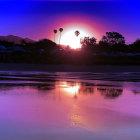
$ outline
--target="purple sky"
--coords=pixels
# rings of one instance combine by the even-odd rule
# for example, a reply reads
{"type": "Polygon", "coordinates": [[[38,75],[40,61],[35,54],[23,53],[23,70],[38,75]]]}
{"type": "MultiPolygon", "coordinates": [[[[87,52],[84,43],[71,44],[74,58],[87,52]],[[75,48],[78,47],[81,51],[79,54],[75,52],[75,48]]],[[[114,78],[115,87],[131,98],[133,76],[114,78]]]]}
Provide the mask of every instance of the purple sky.
{"type": "Polygon", "coordinates": [[[7,35],[11,34],[23,37],[27,37],[32,39],[37,40],[44,38],[48,38],[51,39],[52,33],[53,28],[59,28],[60,26],[64,27],[73,22],[76,26],[82,23],[90,29],[92,28],[96,30],[100,36],[104,35],[106,31],[114,31],[119,32],[125,36],[128,44],[134,41],[138,38],[140,38],[140,2],[136,0],[122,0],[112,1],[108,0],[104,1],[98,0],[92,0],[92,2],[86,2],[86,0],[79,2],[72,2],[74,1],[69,2],[66,0],[59,2],[58,1],[54,2],[48,2],[48,0],[21,0],[19,3],[19,0],[0,0],[0,35],[7,35]]]}

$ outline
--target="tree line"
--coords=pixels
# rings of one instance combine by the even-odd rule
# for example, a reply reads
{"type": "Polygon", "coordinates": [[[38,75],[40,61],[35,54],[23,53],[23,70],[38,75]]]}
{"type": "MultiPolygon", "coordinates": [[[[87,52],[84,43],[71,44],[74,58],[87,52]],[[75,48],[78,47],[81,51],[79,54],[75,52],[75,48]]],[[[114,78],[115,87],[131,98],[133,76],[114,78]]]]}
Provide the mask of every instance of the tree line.
{"type": "MultiPolygon", "coordinates": [[[[74,50],[72,49],[68,46],[63,46],[52,41],[48,39],[43,39],[36,42],[28,43],[26,41],[22,40],[20,44],[15,44],[14,42],[0,41],[0,46],[4,45],[7,48],[3,52],[1,47],[0,50],[0,62],[5,63],[27,63],[58,64],[92,64],[124,64],[140,64],[140,55],[130,55],[130,53],[140,53],[140,39],[138,39],[134,42],[131,44],[126,44],[125,37],[119,33],[117,32],[106,32],[106,33],[98,43],[97,39],[93,37],[87,37],[81,38],[80,42],[81,44],[81,49],[79,50],[74,50]],[[11,48],[15,46],[18,46],[23,48],[22,50],[10,51],[6,51],[9,49],[13,49],[11,48]],[[129,55],[125,55],[125,53],[127,54],[129,55]]],[[[63,29],[62,27],[60,30],[59,28],[60,34],[60,41],[63,29]]],[[[81,33],[77,30],[76,32],[75,30],[75,35],[77,36],[81,33]]],[[[56,32],[58,31],[54,30],[54,34],[58,33],[56,32]]]]}

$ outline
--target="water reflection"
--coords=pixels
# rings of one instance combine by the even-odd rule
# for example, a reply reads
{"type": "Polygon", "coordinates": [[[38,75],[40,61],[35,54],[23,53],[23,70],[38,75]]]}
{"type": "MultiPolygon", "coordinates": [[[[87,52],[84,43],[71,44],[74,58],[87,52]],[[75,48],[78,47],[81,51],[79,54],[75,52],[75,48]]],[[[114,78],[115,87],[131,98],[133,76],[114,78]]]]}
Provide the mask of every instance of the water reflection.
{"type": "MultiPolygon", "coordinates": [[[[112,84],[104,82],[102,83],[98,82],[100,83],[93,82],[91,83],[87,81],[88,82],[83,82],[81,79],[80,81],[74,80],[74,78],[79,75],[72,74],[68,74],[68,78],[65,79],[66,75],[65,76],[66,73],[57,74],[55,73],[41,73],[17,72],[6,72],[2,73],[1,71],[0,80],[0,90],[9,90],[14,88],[27,87],[35,89],[39,91],[38,93],[42,93],[47,94],[49,89],[50,90],[59,90],[59,95],[62,92],[76,99],[80,96],[85,95],[93,95],[93,94],[98,92],[105,97],[109,99],[118,97],[122,94],[123,90],[124,89],[117,89],[115,88],[121,85],[119,84],[112,84]],[[73,80],[70,79],[72,78],[73,80]]],[[[88,72],[87,74],[83,74],[83,75],[87,75],[88,78],[89,74],[88,72]]],[[[57,94],[56,93],[55,91],[51,93],[53,94],[57,94]]],[[[99,75],[97,74],[93,75],[99,77],[99,75]]],[[[79,76],[83,76],[81,72],[79,76]]],[[[134,93],[136,93],[135,90],[134,93]]]]}
{"type": "Polygon", "coordinates": [[[61,81],[57,83],[57,88],[59,88],[59,91],[62,92],[62,93],[67,95],[76,99],[81,95],[83,95],[86,94],[84,95],[92,94],[94,89],[94,87],[90,88],[92,87],[87,87],[79,82],[71,81],[62,81],[61,83],[61,81]]]}
{"type": "Polygon", "coordinates": [[[47,90],[51,90],[55,89],[55,82],[47,83],[20,83],[16,82],[18,83],[0,83],[0,91],[3,90],[10,90],[16,87],[18,88],[19,86],[19,88],[22,87],[29,87],[39,90],[45,90],[43,91],[47,90]]]}
{"type": "Polygon", "coordinates": [[[76,127],[84,127],[81,125],[83,125],[85,121],[83,116],[78,113],[79,107],[78,105],[74,104],[72,107],[70,116],[71,122],[71,126],[76,127]]]}
{"type": "MultiPolygon", "coordinates": [[[[48,139],[55,140],[73,139],[74,140],[80,139],[84,140],[86,139],[91,140],[95,139],[104,140],[111,140],[120,136],[119,140],[126,139],[124,140],[132,139],[136,137],[140,138],[140,134],[135,132],[139,132],[140,128],[140,112],[139,108],[140,102],[140,96],[133,96],[140,93],[140,82],[125,82],[97,80],[87,80],[85,76],[86,74],[81,78],[76,79],[81,74],[71,78],[67,77],[63,77],[56,74],[37,74],[39,73],[32,74],[26,73],[24,76],[24,73],[20,74],[21,73],[12,73],[12,75],[2,74],[0,81],[0,140],[10,140],[12,135],[12,139],[17,140],[37,140],[39,139],[44,140],[48,139]],[[127,139],[125,136],[131,136],[133,137],[127,139]],[[94,136],[99,133],[98,137],[94,136]],[[128,132],[125,130],[129,130],[128,132]]],[[[101,75],[96,76],[103,80],[103,74],[101,75]]],[[[109,77],[114,78],[109,75],[109,77]]],[[[94,79],[92,76],[90,78],[94,79]]],[[[117,75],[117,80],[119,77],[117,75]]]]}
{"type": "Polygon", "coordinates": [[[66,82],[61,82],[60,81],[59,86],[64,89],[67,93],[73,96],[75,96],[79,93],[80,85],[79,83],[73,82],[68,82],[64,81],[66,82]]]}
{"type": "Polygon", "coordinates": [[[140,94],[140,90],[132,90],[132,91],[135,95],[140,94]]]}
{"type": "MultiPolygon", "coordinates": [[[[38,90],[39,91],[38,94],[47,94],[48,92],[48,90],[53,90],[55,91],[51,93],[54,94],[56,94],[55,90],[58,90],[60,95],[61,93],[61,92],[72,97],[76,99],[80,96],[84,95],[88,96],[89,95],[93,95],[95,91],[96,93],[98,92],[103,96],[106,98],[111,99],[119,97],[123,93],[123,89],[118,89],[118,87],[114,88],[111,86],[107,84],[98,84],[85,82],[67,81],[59,80],[61,81],[56,80],[44,82],[39,82],[19,81],[15,83],[15,81],[10,81],[10,83],[9,80],[2,83],[0,83],[0,91],[7,90],[11,90],[14,88],[18,89],[17,90],[22,87],[22,88],[27,87],[38,90]]],[[[138,92],[134,90],[133,92],[136,94],[138,94],[138,92]]]]}
{"type": "Polygon", "coordinates": [[[75,98],[77,98],[82,95],[93,95],[95,91],[100,93],[103,96],[108,99],[113,99],[119,97],[121,94],[122,96],[123,90],[124,89],[121,89],[110,87],[107,86],[106,88],[104,84],[103,88],[100,84],[100,86],[98,85],[95,86],[94,84],[90,83],[85,83],[73,82],[67,81],[69,82],[64,81],[66,82],[61,82],[57,83],[59,88],[65,92],[65,94],[67,94],[74,97],[75,98]]]}
{"type": "Polygon", "coordinates": [[[97,88],[97,89],[101,94],[101,96],[102,94],[105,98],[112,99],[119,97],[121,94],[122,96],[123,90],[123,89],[107,88],[97,88]]]}

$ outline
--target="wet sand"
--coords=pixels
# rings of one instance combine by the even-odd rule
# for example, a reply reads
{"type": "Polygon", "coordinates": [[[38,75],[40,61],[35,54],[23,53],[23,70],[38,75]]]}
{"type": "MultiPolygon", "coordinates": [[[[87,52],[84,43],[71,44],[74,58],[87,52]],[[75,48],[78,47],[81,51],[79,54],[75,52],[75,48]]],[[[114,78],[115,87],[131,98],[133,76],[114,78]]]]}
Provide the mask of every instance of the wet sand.
{"type": "Polygon", "coordinates": [[[140,79],[139,81],[140,74],[138,73],[100,73],[78,72],[71,72],[57,73],[53,72],[17,71],[0,71],[0,140],[140,140],[140,108],[139,110],[140,102],[140,79]],[[136,77],[138,81],[133,81],[136,77]],[[131,79],[131,82],[127,81],[131,79]]]}
{"type": "Polygon", "coordinates": [[[116,65],[118,66],[110,65],[101,65],[89,66],[83,65],[79,66],[73,65],[53,65],[37,64],[0,64],[0,71],[41,71],[45,72],[43,71],[54,72],[93,72],[100,73],[117,72],[140,72],[140,66],[131,65],[127,66],[126,65],[124,66],[120,65],[122,66],[116,65]]]}

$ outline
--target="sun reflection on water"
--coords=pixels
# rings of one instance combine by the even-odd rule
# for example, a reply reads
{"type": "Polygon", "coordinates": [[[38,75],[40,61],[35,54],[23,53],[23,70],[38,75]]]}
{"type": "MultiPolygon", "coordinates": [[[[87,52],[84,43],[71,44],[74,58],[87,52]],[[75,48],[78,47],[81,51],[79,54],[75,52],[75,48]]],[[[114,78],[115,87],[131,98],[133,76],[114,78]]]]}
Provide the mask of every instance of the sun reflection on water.
{"type": "Polygon", "coordinates": [[[71,96],[76,96],[78,94],[80,87],[81,86],[77,83],[72,83],[70,84],[66,82],[63,82],[62,85],[62,87],[65,92],[66,93],[71,96]]]}
{"type": "Polygon", "coordinates": [[[71,126],[74,127],[84,127],[85,121],[85,119],[79,112],[80,109],[77,104],[75,104],[72,106],[71,115],[70,113],[71,126]]]}

